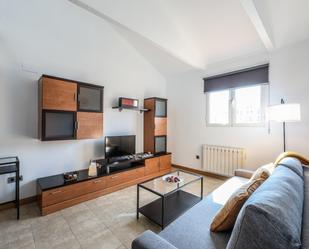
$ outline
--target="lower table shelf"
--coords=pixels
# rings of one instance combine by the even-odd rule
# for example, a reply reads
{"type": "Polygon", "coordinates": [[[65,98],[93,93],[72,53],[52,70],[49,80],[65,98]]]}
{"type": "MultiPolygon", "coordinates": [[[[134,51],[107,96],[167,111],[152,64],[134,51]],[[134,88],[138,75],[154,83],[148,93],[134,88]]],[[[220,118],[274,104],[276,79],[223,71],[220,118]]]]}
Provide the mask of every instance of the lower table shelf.
{"type": "Polygon", "coordinates": [[[166,197],[162,197],[138,209],[138,212],[142,214],[155,223],[164,228],[166,226],[176,219],[186,211],[192,207],[196,204],[201,201],[201,197],[192,194],[184,191],[180,190],[166,197]],[[164,215],[163,225],[162,223],[162,199],[165,198],[164,215]]]}

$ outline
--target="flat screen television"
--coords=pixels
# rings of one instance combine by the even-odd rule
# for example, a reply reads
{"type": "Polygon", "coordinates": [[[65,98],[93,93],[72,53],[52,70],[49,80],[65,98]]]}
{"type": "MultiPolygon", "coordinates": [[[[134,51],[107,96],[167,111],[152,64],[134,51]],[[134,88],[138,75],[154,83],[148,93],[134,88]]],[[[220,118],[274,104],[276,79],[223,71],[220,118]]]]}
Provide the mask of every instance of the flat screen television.
{"type": "Polygon", "coordinates": [[[135,142],[136,138],[135,135],[128,135],[126,136],[106,136],[105,139],[105,144],[104,148],[105,152],[105,158],[109,158],[118,157],[135,154],[135,142]]]}

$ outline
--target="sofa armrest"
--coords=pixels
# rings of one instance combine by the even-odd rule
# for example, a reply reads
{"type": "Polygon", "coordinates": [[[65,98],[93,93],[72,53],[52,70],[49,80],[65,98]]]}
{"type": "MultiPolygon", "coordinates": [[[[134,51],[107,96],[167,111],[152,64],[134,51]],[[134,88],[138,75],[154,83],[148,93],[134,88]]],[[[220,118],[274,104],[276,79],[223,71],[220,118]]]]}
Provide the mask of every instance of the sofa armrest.
{"type": "Polygon", "coordinates": [[[236,169],[234,173],[235,176],[237,176],[250,179],[252,176],[254,172],[254,171],[242,169],[236,169]]]}
{"type": "Polygon", "coordinates": [[[132,249],[178,249],[161,237],[149,230],[147,231],[146,231],[136,238],[132,243],[132,249]]]}

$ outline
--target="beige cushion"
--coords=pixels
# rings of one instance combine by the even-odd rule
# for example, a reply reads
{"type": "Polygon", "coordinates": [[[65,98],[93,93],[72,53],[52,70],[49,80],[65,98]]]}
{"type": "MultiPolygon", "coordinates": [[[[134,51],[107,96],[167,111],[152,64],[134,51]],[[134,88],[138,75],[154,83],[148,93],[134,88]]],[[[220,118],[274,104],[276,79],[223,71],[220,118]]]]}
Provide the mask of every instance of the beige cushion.
{"type": "Polygon", "coordinates": [[[254,180],[250,180],[235,191],[225,204],[219,211],[214,218],[212,222],[210,230],[213,232],[217,232],[229,230],[233,228],[239,212],[245,202],[249,197],[265,180],[264,178],[258,178],[254,180]]]}
{"type": "Polygon", "coordinates": [[[251,180],[255,180],[261,178],[265,180],[272,174],[275,168],[275,165],[273,163],[269,163],[269,164],[264,165],[260,167],[255,171],[250,179],[251,180]]]}

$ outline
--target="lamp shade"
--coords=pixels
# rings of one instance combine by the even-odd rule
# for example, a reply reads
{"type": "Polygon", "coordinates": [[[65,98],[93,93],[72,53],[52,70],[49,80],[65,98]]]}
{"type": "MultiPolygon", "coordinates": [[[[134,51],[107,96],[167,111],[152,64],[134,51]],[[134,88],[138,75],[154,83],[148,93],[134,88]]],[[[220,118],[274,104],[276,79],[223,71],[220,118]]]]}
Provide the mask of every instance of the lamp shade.
{"type": "Polygon", "coordinates": [[[271,106],[267,108],[267,117],[269,121],[286,122],[296,122],[301,120],[300,105],[301,104],[294,103],[292,104],[283,104],[271,106]]]}

